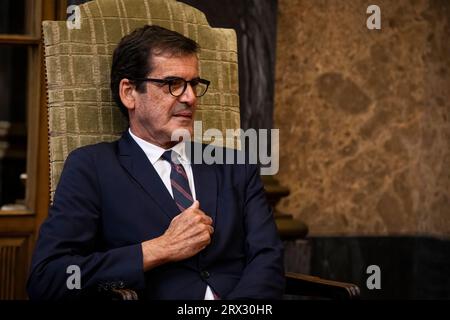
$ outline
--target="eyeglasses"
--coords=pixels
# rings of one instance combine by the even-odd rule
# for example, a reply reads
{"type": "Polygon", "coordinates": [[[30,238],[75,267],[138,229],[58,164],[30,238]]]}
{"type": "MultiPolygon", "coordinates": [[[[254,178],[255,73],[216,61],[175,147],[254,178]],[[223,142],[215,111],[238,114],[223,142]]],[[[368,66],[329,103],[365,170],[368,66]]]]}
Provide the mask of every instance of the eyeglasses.
{"type": "Polygon", "coordinates": [[[189,81],[182,78],[176,77],[169,77],[164,79],[144,78],[139,78],[134,81],[142,81],[153,82],[161,84],[161,86],[168,85],[170,94],[175,97],[180,97],[185,91],[189,82],[193,90],[196,97],[200,97],[205,94],[210,84],[210,81],[203,79],[199,78],[195,78],[189,81]]]}

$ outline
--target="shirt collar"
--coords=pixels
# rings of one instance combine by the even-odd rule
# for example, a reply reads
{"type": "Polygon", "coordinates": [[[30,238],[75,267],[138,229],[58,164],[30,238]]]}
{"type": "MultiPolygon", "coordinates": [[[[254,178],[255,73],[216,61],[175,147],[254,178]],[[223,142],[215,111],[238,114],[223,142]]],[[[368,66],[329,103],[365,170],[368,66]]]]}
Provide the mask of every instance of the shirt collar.
{"type": "Polygon", "coordinates": [[[132,133],[129,127],[129,132],[131,136],[141,148],[144,152],[150,161],[153,166],[157,161],[161,159],[162,154],[166,151],[171,149],[177,153],[181,163],[185,164],[189,162],[186,152],[185,143],[180,142],[173,147],[167,150],[156,145],[148,142],[138,137],[132,133]]]}

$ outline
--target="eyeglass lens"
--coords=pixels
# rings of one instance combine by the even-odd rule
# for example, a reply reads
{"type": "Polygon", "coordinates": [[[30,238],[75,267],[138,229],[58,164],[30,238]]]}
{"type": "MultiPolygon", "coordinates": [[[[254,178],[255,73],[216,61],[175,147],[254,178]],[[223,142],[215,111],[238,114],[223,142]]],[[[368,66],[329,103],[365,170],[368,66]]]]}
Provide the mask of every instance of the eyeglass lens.
{"type": "MultiPolygon", "coordinates": [[[[180,96],[183,94],[187,87],[187,81],[183,79],[174,79],[169,81],[169,89],[171,94],[175,96],[180,96]]],[[[205,94],[207,89],[207,85],[198,81],[198,79],[195,79],[190,81],[190,83],[196,97],[200,97],[205,94]]]]}

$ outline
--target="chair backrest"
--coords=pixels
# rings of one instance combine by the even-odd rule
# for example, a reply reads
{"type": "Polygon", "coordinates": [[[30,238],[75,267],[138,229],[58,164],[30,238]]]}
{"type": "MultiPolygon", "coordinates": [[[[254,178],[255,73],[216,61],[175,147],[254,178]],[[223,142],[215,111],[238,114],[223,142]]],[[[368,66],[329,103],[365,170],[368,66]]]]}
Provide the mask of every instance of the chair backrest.
{"type": "MultiPolygon", "coordinates": [[[[174,0],[97,0],[80,5],[80,28],[68,28],[68,21],[44,21],[43,26],[49,122],[50,183],[52,199],[66,157],[74,149],[84,145],[117,139],[127,127],[127,122],[113,101],[110,91],[110,73],[112,52],[121,38],[133,30],[146,24],[156,24],[178,32],[198,42],[201,48],[199,56],[201,76],[211,81],[210,88],[205,96],[200,99],[195,119],[202,121],[203,132],[210,128],[217,128],[223,133],[228,129],[236,129],[240,127],[238,84],[237,45],[235,30],[210,27],[203,13],[192,7],[174,0]]],[[[235,139],[216,142],[231,146],[235,143],[235,139]]]]}

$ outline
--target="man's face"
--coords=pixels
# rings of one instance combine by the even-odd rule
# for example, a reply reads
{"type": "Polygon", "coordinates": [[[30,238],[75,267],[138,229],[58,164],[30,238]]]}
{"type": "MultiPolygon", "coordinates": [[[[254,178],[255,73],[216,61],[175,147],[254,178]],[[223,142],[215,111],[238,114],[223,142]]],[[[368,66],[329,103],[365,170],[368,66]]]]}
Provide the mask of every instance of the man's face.
{"type": "MultiPolygon", "coordinates": [[[[170,94],[168,85],[161,86],[159,83],[150,82],[146,82],[146,93],[134,92],[135,98],[135,108],[130,111],[130,125],[132,132],[143,139],[160,146],[167,148],[174,144],[171,140],[172,133],[177,129],[187,129],[192,136],[194,116],[196,105],[196,97],[189,83],[184,93],[180,97],[175,97],[170,94]]],[[[159,55],[152,58],[153,71],[147,75],[148,78],[163,79],[171,77],[177,77],[182,78],[188,81],[198,77],[198,60],[196,55],[176,56],[159,55]]]]}

